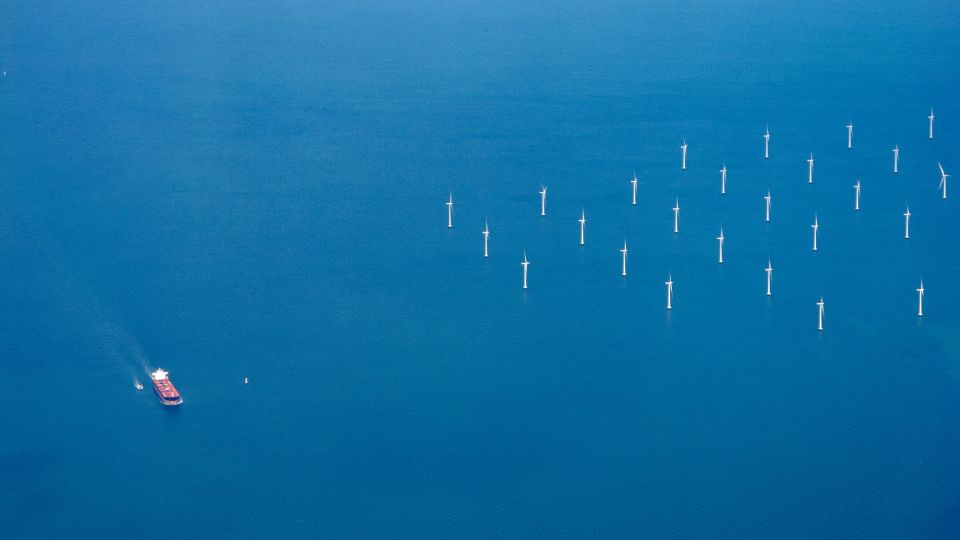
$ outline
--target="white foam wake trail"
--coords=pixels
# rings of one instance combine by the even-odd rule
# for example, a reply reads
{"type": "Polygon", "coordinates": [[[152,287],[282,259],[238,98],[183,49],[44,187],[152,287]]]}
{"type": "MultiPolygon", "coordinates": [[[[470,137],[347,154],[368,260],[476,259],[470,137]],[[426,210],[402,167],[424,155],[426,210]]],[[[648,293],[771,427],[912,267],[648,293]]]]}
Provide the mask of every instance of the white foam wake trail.
{"type": "Polygon", "coordinates": [[[127,372],[136,385],[139,381],[138,377],[140,373],[150,376],[150,363],[139,342],[121,323],[118,315],[102,302],[94,289],[77,278],[69,259],[58,245],[47,237],[37,225],[32,223],[32,237],[36,243],[37,252],[44,263],[39,271],[49,286],[45,287],[64,308],[82,330],[82,333],[92,337],[103,351],[105,357],[110,359],[120,369],[127,372]]]}

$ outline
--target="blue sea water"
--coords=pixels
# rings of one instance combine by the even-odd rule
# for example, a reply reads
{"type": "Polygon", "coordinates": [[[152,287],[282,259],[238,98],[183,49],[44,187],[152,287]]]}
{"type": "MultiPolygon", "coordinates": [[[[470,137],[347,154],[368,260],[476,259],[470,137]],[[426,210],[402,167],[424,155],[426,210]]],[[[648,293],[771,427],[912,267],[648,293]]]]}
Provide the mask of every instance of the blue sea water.
{"type": "Polygon", "coordinates": [[[4,538],[957,538],[960,534],[960,220],[955,197],[939,199],[937,162],[960,176],[959,6],[952,2],[875,3],[647,2],[287,2],[6,2],[0,12],[0,291],[0,529],[4,538]],[[132,384],[157,366],[168,370],[186,402],[172,411],[132,384]],[[530,289],[520,290],[522,252],[530,258],[530,289]],[[629,242],[629,276],[620,277],[620,246],[629,242]],[[481,257],[483,221],[489,220],[491,257],[481,257]],[[580,209],[587,214],[587,244],[577,246],[580,209]],[[674,310],[665,310],[667,275],[675,281],[674,310]],[[921,276],[927,291],[922,320],[915,312],[921,276]],[[548,185],[547,217],[539,217],[539,185],[548,185]],[[820,219],[819,252],[810,251],[814,214],[820,219]],[[767,257],[774,267],[772,297],[764,295],[767,257]],[[455,227],[446,229],[446,199],[453,191],[455,227]],[[632,171],[639,177],[639,205],[629,205],[632,171]],[[719,227],[726,236],[724,265],[716,264],[719,227]],[[855,180],[863,181],[861,211],[852,210],[855,180]],[[674,199],[681,201],[680,234],[672,234],[674,199]],[[818,333],[816,300],[825,300],[825,330],[818,333]],[[929,108],[936,110],[935,140],[926,139],[929,108]],[[719,195],[719,168],[729,167],[727,195],[719,195]],[[772,222],[762,221],[766,190],[772,193],[772,222]],[[770,125],[770,160],[762,159],[763,129],[770,125]],[[912,238],[903,240],[903,213],[909,203],[912,238]],[[681,140],[689,144],[688,170],[679,170],[681,140]],[[900,174],[891,174],[893,145],[901,147],[900,174]],[[815,155],[815,183],[806,184],[808,153],[815,155]],[[853,149],[846,149],[846,122],[854,123],[853,149]]]}

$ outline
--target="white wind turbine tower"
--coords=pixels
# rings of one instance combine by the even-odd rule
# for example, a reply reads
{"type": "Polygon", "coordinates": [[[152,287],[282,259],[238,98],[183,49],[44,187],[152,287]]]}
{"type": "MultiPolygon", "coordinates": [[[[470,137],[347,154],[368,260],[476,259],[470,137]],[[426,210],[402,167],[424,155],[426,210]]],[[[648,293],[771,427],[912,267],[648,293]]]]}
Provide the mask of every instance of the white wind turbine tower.
{"type": "Polygon", "coordinates": [[[580,224],[580,245],[584,245],[585,241],[585,234],[584,236],[585,228],[585,223],[586,221],[585,216],[585,212],[582,208],[581,218],[578,220],[580,224]]]}
{"type": "Polygon", "coordinates": [[[817,244],[817,235],[819,227],[818,222],[818,218],[815,213],[815,222],[811,226],[813,230],[813,246],[812,251],[818,251],[817,244]]]}
{"type": "Polygon", "coordinates": [[[540,190],[541,200],[541,216],[545,216],[546,197],[547,193],[547,186],[542,185],[540,190]]]}
{"type": "Polygon", "coordinates": [[[682,170],[686,170],[687,143],[686,143],[684,138],[682,145],[681,144],[682,154],[682,170]]]}
{"type": "Polygon", "coordinates": [[[721,194],[725,194],[725,188],[727,173],[727,169],[725,165],[725,163],[720,171],[721,173],[721,194]]]}
{"type": "Polygon", "coordinates": [[[632,187],[632,204],[635,205],[637,204],[637,193],[638,181],[635,171],[631,181],[632,187]]]}
{"type": "Polygon", "coordinates": [[[847,126],[848,136],[848,142],[847,147],[848,149],[852,148],[852,137],[853,127],[852,122],[848,122],[847,126]]]}
{"type": "Polygon", "coordinates": [[[767,284],[766,295],[771,297],[771,289],[772,273],[773,269],[772,268],[772,264],[768,258],[768,265],[765,269],[767,280],[767,284]]]}
{"type": "Polygon", "coordinates": [[[909,239],[909,223],[911,214],[909,208],[907,205],[906,212],[903,214],[905,218],[905,239],[909,239]]]}
{"type": "Polygon", "coordinates": [[[764,158],[767,159],[769,158],[769,145],[770,135],[769,128],[767,125],[766,131],[763,137],[765,141],[765,145],[764,158]]]}
{"type": "Polygon", "coordinates": [[[679,206],[678,197],[676,200],[675,206],[673,209],[675,216],[674,229],[674,233],[678,233],[678,222],[679,210],[680,210],[679,206]]]}
{"type": "Polygon", "coordinates": [[[452,212],[453,204],[452,197],[452,193],[451,191],[448,202],[447,201],[446,205],[448,209],[448,228],[452,228],[452,212]]]}
{"type": "Polygon", "coordinates": [[[484,257],[488,257],[488,249],[489,229],[488,224],[485,220],[485,227],[482,233],[484,237],[484,257]]]}
{"type": "Polygon", "coordinates": [[[918,316],[921,317],[923,316],[923,299],[925,291],[922,278],[921,279],[920,286],[917,290],[919,297],[918,316]]]}
{"type": "Polygon", "coordinates": [[[938,166],[941,173],[941,179],[940,184],[938,187],[942,188],[942,199],[947,199],[947,177],[949,176],[944,170],[941,164],[938,161],[938,166]]]}
{"type": "Polygon", "coordinates": [[[523,270],[523,289],[528,289],[527,283],[528,267],[530,263],[527,259],[526,254],[524,250],[524,257],[521,263],[523,270]]]}
{"type": "Polygon", "coordinates": [[[811,151],[809,159],[807,160],[808,164],[808,183],[811,184],[813,183],[813,177],[814,159],[811,151]]]}
{"type": "Polygon", "coordinates": [[[934,113],[932,107],[931,109],[929,117],[928,115],[929,123],[929,139],[933,139],[933,135],[934,113]]]}
{"type": "Polygon", "coordinates": [[[725,238],[723,232],[722,226],[721,225],[720,234],[717,238],[719,245],[719,263],[721,264],[724,262],[723,257],[723,243],[725,238]]]}
{"type": "Polygon", "coordinates": [[[673,286],[672,275],[669,275],[668,279],[665,283],[667,287],[667,308],[668,310],[672,309],[672,300],[673,286]]]}
{"type": "Polygon", "coordinates": [[[622,254],[622,271],[621,275],[626,277],[627,273],[627,254],[628,252],[626,240],[624,242],[624,247],[620,251],[622,254]]]}
{"type": "Polygon", "coordinates": [[[898,173],[898,165],[899,153],[900,153],[898,145],[895,145],[894,149],[892,150],[894,159],[893,166],[893,171],[894,173],[898,173]]]}
{"type": "Polygon", "coordinates": [[[818,318],[818,330],[822,332],[823,328],[824,303],[822,296],[818,302],[817,301],[819,315],[818,318]]]}
{"type": "Polygon", "coordinates": [[[859,179],[858,179],[857,183],[853,186],[855,190],[855,210],[859,211],[860,207],[859,202],[860,201],[861,183],[859,179]]]}
{"type": "Polygon", "coordinates": [[[766,208],[765,217],[765,221],[768,222],[770,221],[771,196],[768,190],[768,194],[764,197],[765,201],[765,210],[766,208]]]}

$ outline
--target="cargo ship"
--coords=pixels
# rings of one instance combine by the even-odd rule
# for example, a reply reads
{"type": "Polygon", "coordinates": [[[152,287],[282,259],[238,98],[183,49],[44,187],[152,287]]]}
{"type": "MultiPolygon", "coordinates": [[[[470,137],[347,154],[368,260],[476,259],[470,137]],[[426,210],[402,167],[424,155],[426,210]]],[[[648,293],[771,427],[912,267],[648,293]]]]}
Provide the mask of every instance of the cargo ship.
{"type": "Polygon", "coordinates": [[[161,368],[151,374],[151,379],[155,392],[163,405],[170,406],[175,406],[180,405],[183,401],[179,393],[168,377],[168,373],[161,368]]]}

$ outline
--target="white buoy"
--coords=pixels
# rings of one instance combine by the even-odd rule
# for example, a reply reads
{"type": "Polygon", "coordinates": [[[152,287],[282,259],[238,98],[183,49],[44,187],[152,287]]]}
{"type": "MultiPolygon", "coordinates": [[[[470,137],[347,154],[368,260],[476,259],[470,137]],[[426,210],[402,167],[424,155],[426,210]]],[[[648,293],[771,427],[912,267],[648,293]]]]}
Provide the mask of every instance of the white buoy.
{"type": "Polygon", "coordinates": [[[917,290],[919,303],[918,310],[918,316],[921,317],[923,316],[923,300],[925,292],[922,277],[921,279],[920,286],[917,290]]]}
{"type": "Polygon", "coordinates": [[[637,205],[637,195],[638,181],[635,171],[631,181],[632,187],[632,205],[637,205]]]}
{"type": "Polygon", "coordinates": [[[771,296],[771,291],[772,273],[773,269],[772,268],[772,264],[768,258],[768,265],[765,269],[767,281],[766,294],[767,296],[771,296]]]}
{"type": "Polygon", "coordinates": [[[453,206],[452,195],[452,191],[450,194],[449,200],[446,204],[448,209],[448,228],[452,228],[452,210],[453,206]]]}
{"type": "Polygon", "coordinates": [[[684,138],[682,145],[681,144],[682,154],[682,170],[686,170],[687,145],[684,138]]]}
{"type": "Polygon", "coordinates": [[[847,128],[848,134],[848,142],[847,147],[848,149],[852,148],[852,137],[853,127],[852,122],[848,122],[847,128]]]}
{"type": "Polygon", "coordinates": [[[818,223],[818,218],[815,213],[815,222],[811,226],[813,230],[813,244],[812,251],[818,251],[817,244],[817,235],[819,226],[818,223]]]}
{"type": "Polygon", "coordinates": [[[484,257],[488,257],[488,249],[489,229],[488,224],[485,220],[485,227],[482,233],[484,237],[484,257]]]}
{"type": "Polygon", "coordinates": [[[932,140],[934,136],[933,136],[934,114],[932,107],[931,109],[929,117],[928,115],[929,123],[929,133],[928,137],[932,140]]]}
{"type": "Polygon", "coordinates": [[[727,175],[727,169],[725,165],[725,163],[720,171],[721,173],[721,194],[725,194],[725,187],[727,175]]]}
{"type": "Polygon", "coordinates": [[[677,197],[675,206],[673,209],[675,217],[674,224],[674,233],[678,233],[678,228],[679,204],[678,199],[677,197]]]}
{"type": "Polygon", "coordinates": [[[895,174],[898,173],[898,170],[899,148],[897,144],[892,151],[893,153],[893,171],[895,174]]]}
{"type": "Polygon", "coordinates": [[[581,218],[578,220],[580,224],[580,242],[579,242],[581,246],[585,244],[585,223],[586,221],[585,216],[585,212],[582,208],[581,218]]]}
{"type": "Polygon", "coordinates": [[[670,310],[672,309],[672,300],[673,286],[672,275],[669,275],[668,279],[665,283],[667,287],[667,309],[670,310]]]}
{"type": "Polygon", "coordinates": [[[723,257],[723,249],[724,237],[722,225],[720,229],[720,234],[717,238],[719,245],[719,264],[722,264],[724,262],[723,257]]]}
{"type": "Polygon", "coordinates": [[[767,125],[766,131],[763,137],[765,141],[764,159],[768,159],[769,157],[769,145],[770,135],[769,128],[767,125]]]}
{"type": "Polygon", "coordinates": [[[808,164],[808,183],[811,184],[813,183],[813,177],[814,159],[811,151],[809,159],[807,160],[808,164]]]}
{"type": "Polygon", "coordinates": [[[859,211],[860,207],[859,203],[860,199],[861,183],[859,179],[858,179],[857,183],[853,186],[855,190],[855,210],[859,211]]]}
{"type": "Polygon", "coordinates": [[[910,238],[909,233],[909,223],[911,214],[909,208],[907,205],[906,212],[903,214],[905,218],[905,239],[909,239],[910,238]]]}
{"type": "Polygon", "coordinates": [[[542,185],[540,192],[541,198],[541,216],[545,216],[546,199],[547,191],[547,187],[542,185]]]}
{"type": "Polygon", "coordinates": [[[619,251],[622,253],[622,271],[621,275],[626,277],[627,273],[627,254],[628,252],[626,240],[625,239],[623,248],[619,251]]]}
{"type": "Polygon", "coordinates": [[[765,206],[766,210],[765,215],[765,221],[770,222],[771,197],[770,192],[768,190],[768,194],[764,197],[765,201],[765,206]]]}
{"type": "Polygon", "coordinates": [[[822,331],[823,329],[824,302],[822,296],[817,303],[818,307],[818,331],[822,331]]]}
{"type": "Polygon", "coordinates": [[[527,281],[529,261],[528,262],[526,254],[524,250],[524,257],[522,262],[520,263],[523,268],[523,289],[528,289],[527,281]]]}

